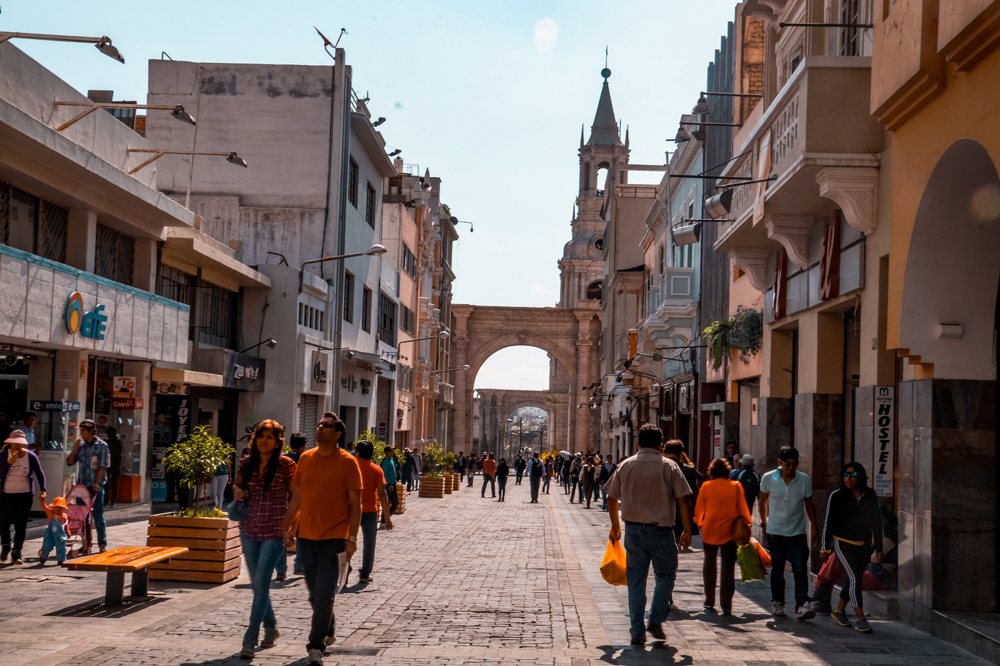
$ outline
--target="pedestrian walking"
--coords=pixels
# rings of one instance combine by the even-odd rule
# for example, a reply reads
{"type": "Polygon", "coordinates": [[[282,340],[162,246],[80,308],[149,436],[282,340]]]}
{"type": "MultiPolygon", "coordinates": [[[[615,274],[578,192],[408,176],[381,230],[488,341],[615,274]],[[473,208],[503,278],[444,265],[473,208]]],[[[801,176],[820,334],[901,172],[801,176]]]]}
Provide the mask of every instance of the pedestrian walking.
{"type": "Polygon", "coordinates": [[[505,499],[505,493],[506,485],[510,470],[505,458],[500,458],[499,462],[496,467],[496,478],[499,494],[498,502],[503,502],[505,499]]]}
{"type": "Polygon", "coordinates": [[[110,461],[107,471],[107,478],[105,502],[106,506],[113,506],[117,503],[118,489],[123,453],[123,446],[121,441],[117,435],[117,431],[115,427],[108,427],[106,431],[106,441],[109,449],[110,461]]]}
{"type": "MultiPolygon", "coordinates": [[[[579,483],[580,472],[583,466],[583,460],[582,453],[578,452],[575,455],[570,467],[569,473],[570,489],[570,503],[573,503],[576,496],[579,483]]],[[[580,498],[582,503],[583,498],[581,494],[580,498]]]]}
{"type": "Polygon", "coordinates": [[[733,440],[729,440],[726,445],[726,459],[731,468],[736,468],[735,459],[740,455],[739,446],[737,442],[733,440]]]}
{"type": "Polygon", "coordinates": [[[323,664],[323,649],[335,642],[334,600],[339,576],[339,554],[344,553],[349,561],[356,551],[362,510],[362,477],[358,460],[337,446],[347,431],[343,423],[333,412],[327,412],[319,422],[316,433],[317,446],[302,454],[292,485],[292,495],[283,526],[286,544],[291,546],[296,522],[298,526],[298,541],[310,603],[313,610],[307,645],[308,664],[323,664]]]}
{"type": "Polygon", "coordinates": [[[722,615],[731,615],[735,586],[735,568],[737,557],[736,529],[740,521],[748,528],[751,522],[751,515],[746,503],[742,487],[738,482],[729,479],[730,467],[725,458],[718,458],[709,465],[708,480],[701,486],[694,513],[694,522],[700,527],[704,553],[703,576],[705,591],[705,612],[715,612],[716,580],[721,574],[721,582],[719,598],[722,615]],[[718,568],[718,559],[721,553],[721,569],[718,568]]]}
{"type": "Polygon", "coordinates": [[[593,457],[593,463],[595,467],[595,480],[593,488],[594,502],[600,501],[601,497],[601,485],[599,481],[600,472],[603,465],[603,460],[601,454],[595,454],[593,457]]]}
{"type": "Polygon", "coordinates": [[[306,449],[307,439],[303,433],[299,432],[295,432],[291,434],[289,441],[290,453],[284,454],[298,464],[301,455],[306,449]]]}
{"type": "MultiPolygon", "coordinates": [[[[691,496],[686,500],[693,508],[697,503],[698,495],[703,478],[687,457],[684,451],[685,445],[681,440],[673,439],[666,442],[663,448],[664,456],[677,463],[691,490],[691,496]]],[[[675,538],[679,539],[683,529],[682,523],[676,521],[674,527],[675,538]]],[[[697,535],[699,528],[696,523],[692,525],[692,533],[697,535]]]]}
{"type": "Polygon", "coordinates": [[[454,469],[454,471],[458,473],[460,477],[460,482],[464,479],[467,462],[463,452],[459,452],[459,453],[454,469]]]}
{"type": "Polygon", "coordinates": [[[67,506],[64,498],[60,497],[55,498],[51,505],[45,502],[44,491],[40,495],[40,505],[46,515],[47,522],[46,529],[41,548],[38,553],[40,565],[44,565],[53,549],[56,551],[56,560],[58,565],[62,565],[66,558],[67,525],[68,519],[66,514],[67,506]]]}
{"type": "Polygon", "coordinates": [[[525,472],[526,466],[526,462],[522,456],[518,455],[516,462],[515,460],[516,485],[520,485],[525,472]]]}
{"type": "Polygon", "coordinates": [[[378,522],[378,509],[380,504],[383,512],[386,531],[393,529],[389,508],[390,506],[383,469],[371,461],[375,446],[368,442],[359,442],[356,450],[363,483],[362,494],[360,527],[363,547],[362,564],[359,571],[360,582],[365,584],[373,582],[371,575],[374,563],[378,522]]]}
{"type": "MultiPolygon", "coordinates": [[[[386,517],[394,513],[398,507],[399,502],[398,498],[397,485],[399,475],[393,447],[390,445],[383,448],[384,456],[380,466],[384,474],[384,481],[389,502],[389,508],[388,512],[383,514],[382,523],[385,524],[386,517]]],[[[407,462],[408,464],[410,459],[408,456],[407,462]]],[[[411,478],[413,473],[411,468],[411,478]]]]}
{"type": "Polygon", "coordinates": [[[222,511],[224,502],[225,490],[230,481],[231,470],[228,460],[220,464],[216,469],[211,482],[210,490],[213,502],[217,510],[222,511]]]}
{"type": "Polygon", "coordinates": [[[761,525],[765,532],[772,562],[771,571],[772,615],[784,616],[785,594],[784,570],[786,561],[791,564],[794,584],[795,614],[798,619],[807,621],[816,615],[808,600],[807,562],[809,553],[809,545],[806,534],[806,515],[812,525],[814,549],[819,549],[820,537],[812,495],[812,485],[809,476],[797,470],[799,459],[798,450],[785,445],[778,452],[780,467],[763,475],[760,485],[760,509],[761,525]]]}
{"type": "Polygon", "coordinates": [[[538,452],[534,452],[532,457],[527,464],[527,473],[529,478],[531,503],[538,503],[538,498],[540,487],[545,471],[545,466],[544,462],[540,460],[538,452]]]}
{"type": "Polygon", "coordinates": [[[543,462],[544,468],[542,482],[542,492],[545,494],[549,494],[551,479],[554,473],[552,460],[550,459],[543,462]]]}
{"type": "Polygon", "coordinates": [[[596,482],[597,469],[594,463],[593,457],[588,456],[580,470],[579,477],[579,482],[581,490],[581,505],[586,499],[586,508],[590,508],[593,492],[596,482]]]}
{"type": "Polygon", "coordinates": [[[35,490],[34,481],[38,481],[40,497],[44,502],[46,487],[46,479],[37,455],[27,448],[29,443],[23,430],[13,430],[4,442],[5,447],[0,453],[0,545],[0,563],[6,563],[8,555],[12,555],[12,564],[17,565],[23,564],[22,550],[35,490]],[[11,539],[11,526],[14,530],[13,541],[11,539]]]}
{"type": "Polygon", "coordinates": [[[601,487],[602,493],[602,511],[606,511],[608,499],[607,492],[605,487],[618,465],[612,461],[610,454],[601,466],[599,473],[598,482],[601,487]]]}
{"type": "MultiPolygon", "coordinates": [[[[307,442],[305,435],[299,432],[295,432],[290,436],[289,441],[290,452],[281,454],[297,463],[302,453],[305,449],[307,442]]],[[[275,579],[278,583],[287,579],[287,564],[288,548],[283,546],[283,553],[279,558],[276,567],[276,575],[275,579]]],[[[297,575],[302,575],[302,569],[301,560],[297,547],[296,549],[293,567],[293,572],[297,575]]]]}
{"type": "Polygon", "coordinates": [[[467,487],[473,487],[476,470],[480,463],[473,455],[471,455],[468,462],[467,469],[467,487]]]}
{"type": "Polygon", "coordinates": [[[754,457],[750,454],[744,454],[741,460],[741,468],[732,470],[729,479],[738,481],[741,485],[744,491],[745,499],[751,514],[760,492],[760,477],[754,469],[755,463],[754,457]]]}
{"type": "MultiPolygon", "coordinates": [[[[96,435],[96,423],[90,419],[84,419],[78,427],[80,436],[76,441],[73,449],[67,457],[67,466],[77,465],[77,484],[87,487],[91,502],[92,523],[97,532],[99,551],[104,552],[107,546],[106,523],[104,515],[104,490],[107,479],[107,470],[110,464],[110,451],[108,445],[96,435]]],[[[178,491],[179,498],[184,499],[186,504],[187,494],[178,491]]]]}
{"type": "Polygon", "coordinates": [[[678,565],[678,546],[685,551],[691,543],[691,506],[684,500],[678,505],[675,500],[689,496],[691,491],[677,463],[661,455],[662,435],[656,426],[646,425],[641,427],[638,436],[639,452],[622,461],[608,483],[608,511],[611,521],[610,540],[616,542],[623,538],[619,515],[619,501],[622,505],[621,518],[625,522],[624,543],[627,556],[626,570],[631,641],[634,646],[644,644],[647,630],[657,640],[665,640],[662,624],[667,618],[678,565]],[[646,604],[646,584],[651,563],[654,571],[655,584],[649,611],[649,624],[644,623],[646,604]],[[678,507],[684,528],[679,541],[675,539],[673,530],[678,507]]]}
{"type": "Polygon", "coordinates": [[[244,635],[240,655],[240,659],[253,659],[262,623],[264,628],[264,639],[259,643],[262,648],[272,648],[279,633],[269,593],[271,578],[279,558],[286,553],[283,543],[283,523],[288,509],[296,463],[279,453],[284,446],[284,428],[276,421],[267,418],[258,425],[252,437],[249,456],[242,461],[233,487],[234,501],[245,503],[245,511],[239,526],[241,543],[253,591],[253,599],[248,627],[244,635]]]}
{"type": "Polygon", "coordinates": [[[494,454],[490,453],[482,460],[483,483],[481,496],[484,497],[488,483],[491,487],[492,498],[496,498],[496,487],[495,478],[497,470],[497,464],[494,458],[494,454]]]}
{"type": "Polygon", "coordinates": [[[866,633],[872,630],[865,617],[863,606],[862,579],[869,562],[880,563],[883,558],[883,531],[881,510],[875,492],[868,487],[866,470],[860,463],[852,462],[843,466],[841,486],[829,496],[823,539],[823,547],[826,552],[832,550],[847,573],[848,583],[842,587],[838,606],[830,616],[842,627],[852,627],[845,613],[848,601],[853,605],[856,617],[854,628],[858,631],[866,633]]]}

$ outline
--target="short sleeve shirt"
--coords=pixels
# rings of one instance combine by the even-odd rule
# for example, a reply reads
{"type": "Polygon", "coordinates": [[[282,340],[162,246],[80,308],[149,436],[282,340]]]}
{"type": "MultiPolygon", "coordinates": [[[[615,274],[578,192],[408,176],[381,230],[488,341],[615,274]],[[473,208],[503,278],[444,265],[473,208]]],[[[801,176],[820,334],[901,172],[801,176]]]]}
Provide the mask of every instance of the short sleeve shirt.
{"type": "Polygon", "coordinates": [[[812,486],[810,476],[797,470],[791,483],[785,484],[779,468],[763,475],[760,482],[760,493],[768,493],[768,515],[766,532],[771,535],[792,537],[806,534],[806,518],[804,508],[804,499],[812,497],[812,486]]]}
{"type": "MultiPolygon", "coordinates": [[[[291,484],[294,477],[296,466],[289,458],[279,455],[275,475],[269,485],[265,487],[258,469],[253,470],[248,486],[249,500],[245,517],[240,523],[240,528],[246,536],[255,541],[264,541],[282,537],[282,524],[287,512],[290,498],[291,484]]],[[[244,473],[249,471],[245,464],[244,473]]]]}
{"type": "Polygon", "coordinates": [[[393,458],[384,458],[381,463],[381,468],[384,474],[384,477],[387,484],[396,484],[398,480],[398,472],[396,462],[393,458]]]}
{"type": "Polygon", "coordinates": [[[385,476],[383,471],[380,467],[369,460],[359,459],[358,462],[360,469],[363,483],[362,494],[362,513],[372,513],[377,511],[378,501],[378,488],[380,484],[385,485],[385,476]]]}
{"type": "MultiPolygon", "coordinates": [[[[107,469],[110,465],[110,453],[108,445],[102,439],[96,438],[90,443],[82,443],[77,452],[76,458],[77,462],[77,479],[76,483],[91,488],[95,485],[99,469],[107,469]]],[[[106,473],[101,485],[107,482],[107,475],[106,473]]]]}
{"type": "Polygon", "coordinates": [[[318,447],[302,452],[293,483],[293,489],[298,488],[300,495],[299,522],[298,537],[312,540],[348,539],[349,535],[350,491],[363,489],[363,483],[358,459],[338,447],[330,456],[320,455],[318,447]]]}
{"type": "Polygon", "coordinates": [[[629,523],[654,524],[663,527],[672,527],[676,520],[676,499],[690,495],[692,491],[679,466],[673,461],[662,456],[658,450],[651,448],[643,448],[635,455],[622,461],[604,487],[607,495],[620,501],[622,518],[629,523]]]}

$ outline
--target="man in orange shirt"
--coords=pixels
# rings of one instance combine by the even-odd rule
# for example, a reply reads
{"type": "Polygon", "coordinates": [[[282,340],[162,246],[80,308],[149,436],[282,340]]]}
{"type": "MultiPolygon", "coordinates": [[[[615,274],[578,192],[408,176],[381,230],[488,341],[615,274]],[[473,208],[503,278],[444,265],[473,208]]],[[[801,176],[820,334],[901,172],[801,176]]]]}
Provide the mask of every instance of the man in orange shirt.
{"type": "Polygon", "coordinates": [[[496,485],[495,481],[497,468],[497,464],[493,453],[489,453],[486,457],[485,455],[482,462],[483,478],[482,497],[485,497],[487,483],[491,486],[492,497],[496,498],[496,485]]]}
{"type": "Polygon", "coordinates": [[[374,562],[378,521],[378,504],[381,504],[387,531],[393,529],[389,508],[390,506],[383,469],[371,461],[375,446],[368,442],[359,442],[357,446],[357,456],[363,481],[361,515],[361,529],[363,536],[363,548],[362,565],[359,572],[361,583],[372,583],[371,574],[374,562]]]}
{"type": "Polygon", "coordinates": [[[292,484],[292,495],[283,525],[286,545],[294,543],[296,521],[298,525],[298,546],[313,612],[307,647],[309,664],[323,664],[323,649],[335,642],[334,598],[339,575],[339,553],[344,552],[349,560],[357,550],[357,538],[361,517],[362,476],[357,459],[337,446],[346,430],[342,421],[335,414],[327,412],[318,424],[316,437],[318,446],[302,453],[292,484]]]}

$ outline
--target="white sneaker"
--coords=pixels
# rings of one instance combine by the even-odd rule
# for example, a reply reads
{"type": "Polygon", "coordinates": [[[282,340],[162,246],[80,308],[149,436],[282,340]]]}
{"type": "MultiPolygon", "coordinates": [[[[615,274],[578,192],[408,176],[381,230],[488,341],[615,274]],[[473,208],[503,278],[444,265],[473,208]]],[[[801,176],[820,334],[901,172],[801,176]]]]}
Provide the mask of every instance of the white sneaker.
{"type": "Polygon", "coordinates": [[[308,649],[308,664],[317,664],[322,666],[324,663],[323,654],[321,650],[317,649],[308,649]]]}
{"type": "Polygon", "coordinates": [[[806,601],[806,603],[796,609],[796,618],[799,620],[806,620],[814,618],[816,614],[815,610],[813,610],[810,603],[806,601]]]}
{"type": "Polygon", "coordinates": [[[784,602],[772,601],[772,615],[777,616],[785,616],[784,607],[784,602]]]}

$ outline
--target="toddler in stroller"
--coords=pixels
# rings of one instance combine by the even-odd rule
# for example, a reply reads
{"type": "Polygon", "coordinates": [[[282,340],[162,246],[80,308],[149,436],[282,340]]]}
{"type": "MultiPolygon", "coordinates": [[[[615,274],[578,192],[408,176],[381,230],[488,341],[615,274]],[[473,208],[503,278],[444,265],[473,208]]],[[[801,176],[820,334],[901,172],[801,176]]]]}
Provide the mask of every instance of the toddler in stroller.
{"type": "Polygon", "coordinates": [[[40,565],[44,565],[53,548],[56,552],[57,563],[61,565],[66,559],[66,546],[67,536],[66,527],[68,522],[66,501],[62,498],[57,496],[50,505],[41,498],[40,503],[48,519],[47,526],[39,556],[40,565]]]}
{"type": "Polygon", "coordinates": [[[66,512],[68,520],[66,526],[66,531],[68,536],[66,540],[67,554],[70,559],[82,555],[88,555],[91,547],[91,523],[92,501],[87,487],[82,485],[73,485],[66,497],[66,512]]]}

